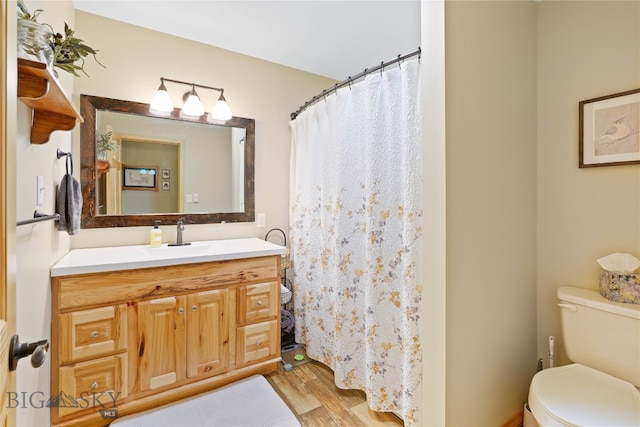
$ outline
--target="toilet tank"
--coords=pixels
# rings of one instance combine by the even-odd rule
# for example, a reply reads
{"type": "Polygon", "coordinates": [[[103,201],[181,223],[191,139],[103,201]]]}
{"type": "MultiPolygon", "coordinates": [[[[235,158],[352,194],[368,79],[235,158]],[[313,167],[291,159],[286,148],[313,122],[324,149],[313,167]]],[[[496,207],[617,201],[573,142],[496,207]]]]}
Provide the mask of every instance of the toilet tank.
{"type": "Polygon", "coordinates": [[[610,301],[601,296],[598,291],[567,286],[557,289],[560,311],[564,346],[567,356],[571,361],[593,368],[629,382],[640,388],[640,305],[636,304],[618,303],[610,301]]]}

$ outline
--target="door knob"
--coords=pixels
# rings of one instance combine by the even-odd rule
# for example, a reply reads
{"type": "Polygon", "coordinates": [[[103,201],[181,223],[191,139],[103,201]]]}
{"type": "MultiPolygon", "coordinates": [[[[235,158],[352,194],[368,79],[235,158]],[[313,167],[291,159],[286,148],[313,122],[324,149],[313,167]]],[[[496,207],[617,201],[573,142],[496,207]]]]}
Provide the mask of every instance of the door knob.
{"type": "Polygon", "coordinates": [[[31,343],[20,343],[18,335],[13,335],[10,341],[9,358],[9,370],[12,371],[16,369],[18,361],[22,358],[29,356],[31,356],[31,362],[32,366],[37,368],[43,364],[46,358],[46,354],[49,348],[49,344],[48,340],[43,340],[31,343]]]}

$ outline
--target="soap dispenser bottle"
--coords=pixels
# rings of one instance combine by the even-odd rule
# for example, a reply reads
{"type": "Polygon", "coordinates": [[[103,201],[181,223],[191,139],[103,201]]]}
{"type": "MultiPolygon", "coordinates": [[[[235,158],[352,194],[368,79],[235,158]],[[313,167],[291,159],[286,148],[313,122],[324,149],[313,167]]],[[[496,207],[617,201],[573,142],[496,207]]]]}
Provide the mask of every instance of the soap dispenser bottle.
{"type": "Polygon", "coordinates": [[[158,228],[160,221],[155,221],[154,227],[153,228],[150,232],[150,247],[154,248],[159,247],[161,247],[162,243],[162,230],[158,228]]]}

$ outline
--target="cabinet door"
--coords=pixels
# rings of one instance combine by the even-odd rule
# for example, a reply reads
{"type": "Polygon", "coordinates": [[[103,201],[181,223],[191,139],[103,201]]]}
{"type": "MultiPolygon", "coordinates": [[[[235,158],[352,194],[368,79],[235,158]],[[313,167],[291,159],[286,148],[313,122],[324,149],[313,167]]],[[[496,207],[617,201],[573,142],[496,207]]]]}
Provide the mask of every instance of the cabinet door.
{"type": "Polygon", "coordinates": [[[200,292],[188,295],[187,300],[188,313],[187,322],[187,376],[191,377],[199,375],[219,373],[225,370],[228,366],[229,342],[228,295],[227,289],[200,292]]]}
{"type": "Polygon", "coordinates": [[[237,328],[237,363],[242,364],[256,361],[277,355],[279,346],[278,337],[279,337],[278,324],[276,320],[239,327],[237,328]]]}
{"type": "Polygon", "coordinates": [[[83,362],[59,368],[59,393],[51,399],[51,407],[58,409],[58,416],[65,416],[89,408],[95,411],[116,407],[117,402],[127,397],[127,368],[126,353],[114,356],[83,362]]]}
{"type": "Polygon", "coordinates": [[[104,355],[126,349],[127,333],[126,303],[121,305],[104,307],[88,310],[60,314],[58,323],[59,335],[59,363],[65,364],[92,357],[104,355]]]}
{"type": "Polygon", "coordinates": [[[180,381],[186,377],[185,347],[186,343],[185,326],[186,321],[185,304],[185,296],[154,299],[138,303],[138,318],[139,390],[142,391],[159,388],[180,381]]]}
{"type": "Polygon", "coordinates": [[[279,283],[275,281],[273,282],[262,283],[238,287],[238,323],[243,324],[276,318],[280,311],[279,283]]]}

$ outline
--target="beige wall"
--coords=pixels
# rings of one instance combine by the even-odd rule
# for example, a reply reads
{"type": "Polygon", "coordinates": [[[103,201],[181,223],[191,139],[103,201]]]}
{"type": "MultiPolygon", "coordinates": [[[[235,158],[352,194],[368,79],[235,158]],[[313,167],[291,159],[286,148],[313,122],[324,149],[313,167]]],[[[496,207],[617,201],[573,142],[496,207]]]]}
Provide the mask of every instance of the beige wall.
{"type": "MultiPolygon", "coordinates": [[[[446,3],[446,218],[442,218],[444,169],[425,175],[426,200],[439,207],[425,215],[447,231],[432,229],[438,240],[434,245],[425,244],[425,276],[440,288],[427,290],[428,304],[437,311],[446,274],[446,353],[429,345],[443,345],[444,310],[438,310],[440,328],[424,327],[430,341],[425,341],[425,404],[427,425],[440,425],[439,405],[446,405],[446,425],[498,425],[522,407],[538,357],[546,357],[546,338],[553,333],[561,344],[554,292],[562,283],[597,288],[597,258],[618,250],[640,255],[640,169],[636,166],[577,169],[577,103],[581,100],[640,87],[640,2],[545,1],[541,3],[527,2],[450,1],[446,3]],[[446,249],[446,273],[439,265],[445,261],[436,254],[446,249]]],[[[189,226],[186,239],[262,236],[269,228],[287,225],[288,163],[289,147],[288,114],[315,93],[332,84],[330,80],[229,52],[147,31],[71,10],[71,1],[27,1],[29,7],[46,9],[42,17],[58,26],[64,21],[71,22],[86,41],[98,48],[107,71],[88,61],[89,78],[72,79],[61,74],[62,85],[77,98],[82,93],[148,102],[162,76],[222,86],[235,115],[256,118],[256,211],[267,213],[267,229],[257,229],[254,224],[238,224],[189,226]],[[117,48],[106,47],[116,40],[117,48]]],[[[53,222],[21,227],[17,231],[18,331],[24,341],[49,337],[49,268],[71,245],[75,247],[147,243],[148,227],[111,230],[84,230],[75,238],[53,230],[53,222]]],[[[10,106],[17,114],[17,218],[28,218],[35,208],[35,175],[44,175],[46,188],[44,211],[54,210],[54,188],[64,173],[64,163],[55,159],[55,148],[77,150],[79,132],[55,132],[50,143],[38,147],[27,143],[30,111],[18,101],[10,106]]],[[[48,390],[48,364],[36,371],[22,361],[18,377],[20,391],[48,390]]],[[[48,410],[18,410],[18,425],[47,425],[48,410]]],[[[435,132],[435,145],[427,139],[428,153],[442,159],[442,132],[435,132]]],[[[425,98],[439,97],[436,87],[424,86],[425,98]]],[[[438,77],[436,72],[424,71],[423,77],[438,77]]],[[[165,238],[173,238],[174,229],[165,231],[165,238]]],[[[425,99],[425,112],[435,105],[425,99]]]]}
{"type": "Polygon", "coordinates": [[[535,371],[536,359],[535,331],[536,319],[536,2],[476,1],[447,1],[445,12],[446,82],[446,207],[447,211],[446,354],[446,424],[453,426],[497,426],[521,409],[527,395],[529,382],[535,371]]]}
{"type": "Polygon", "coordinates": [[[614,252],[629,252],[640,257],[640,170],[637,165],[578,169],[578,101],[640,87],[640,1],[547,1],[537,4],[530,2],[449,1],[446,5],[447,195],[447,285],[446,425],[497,425],[513,414],[526,399],[528,384],[539,357],[548,368],[548,335],[556,336],[558,363],[567,363],[564,353],[554,290],[565,284],[598,289],[598,258],[614,252]]]}
{"type": "MultiPolygon", "coordinates": [[[[91,77],[74,78],[65,72],[59,72],[61,85],[78,106],[80,93],[147,102],[156,90],[161,76],[224,87],[226,97],[235,115],[256,118],[256,211],[266,213],[266,228],[257,228],[255,224],[220,224],[188,226],[184,239],[193,240],[255,236],[262,238],[272,226],[287,229],[288,215],[289,114],[312,96],[335,82],[329,79],[215,48],[108,20],[81,12],[75,13],[71,1],[39,1],[27,0],[29,10],[44,9],[39,21],[50,23],[57,29],[63,28],[65,20],[83,40],[100,51],[99,58],[108,68],[104,70],[88,59],[86,69],[91,77]]],[[[19,227],[16,231],[17,287],[16,304],[18,332],[22,341],[33,341],[50,337],[50,267],[72,247],[88,247],[147,243],[151,226],[105,230],[83,230],[75,237],[55,230],[53,221],[19,227]]],[[[35,209],[50,213],[55,211],[56,187],[65,172],[64,161],[56,158],[56,148],[73,152],[75,157],[75,174],[79,177],[79,126],[72,132],[53,132],[49,143],[34,146],[29,140],[31,110],[15,98],[9,100],[10,110],[8,117],[16,116],[16,214],[18,220],[31,218],[35,209]],[[36,206],[36,175],[44,176],[45,197],[43,206],[36,206]]],[[[50,377],[49,360],[39,369],[32,368],[27,361],[21,361],[17,376],[17,391],[33,394],[37,406],[39,397],[48,398],[50,377]]],[[[16,409],[17,425],[49,425],[49,409],[37,409],[27,403],[26,407],[16,409]]],[[[166,227],[164,239],[175,239],[175,227],[166,227]]],[[[15,80],[11,80],[8,92],[15,94],[15,80]]]]}
{"type": "MultiPolygon", "coordinates": [[[[107,68],[102,68],[89,59],[86,68],[91,77],[75,79],[74,99],[77,104],[80,93],[148,103],[158,87],[160,76],[224,88],[227,101],[235,116],[254,118],[256,123],[255,202],[256,212],[266,213],[266,228],[257,228],[255,223],[192,225],[186,227],[184,238],[188,240],[200,240],[245,237],[262,237],[273,227],[288,229],[288,188],[290,135],[288,127],[289,115],[308,99],[335,83],[333,80],[199,43],[107,19],[81,11],[76,11],[76,30],[88,44],[99,50],[99,59],[107,68]]],[[[87,229],[72,238],[71,244],[74,248],[148,243],[148,236],[151,226],[113,229],[87,229]]],[[[177,102],[189,87],[167,83],[167,88],[177,102]]],[[[213,105],[218,93],[201,89],[199,93],[205,106],[213,105]]],[[[163,226],[163,238],[171,243],[175,238],[176,226],[163,226]]],[[[74,151],[79,152],[79,126],[74,132],[74,151]]]]}
{"type": "MultiPolygon", "coordinates": [[[[35,341],[50,337],[50,305],[49,268],[70,249],[70,239],[68,233],[56,231],[54,221],[19,226],[16,231],[17,289],[16,295],[17,329],[21,341],[35,341]]],[[[9,101],[14,103],[17,113],[15,150],[16,154],[16,220],[30,219],[36,209],[49,214],[55,212],[55,197],[58,185],[65,172],[65,161],[56,159],[56,148],[70,152],[72,133],[59,131],[53,132],[48,144],[36,145],[30,143],[31,109],[15,99],[9,101]],[[43,176],[45,189],[43,206],[36,206],[36,175],[43,176]]],[[[34,397],[34,405],[38,406],[40,398],[49,396],[50,369],[49,360],[41,367],[34,370],[27,359],[21,361],[17,374],[17,390],[34,397]]],[[[73,28],[74,14],[71,1],[52,2],[48,1],[26,1],[29,10],[44,9],[39,21],[48,23],[61,32],[65,21],[73,28]]],[[[25,408],[19,407],[16,411],[16,425],[49,425],[49,411],[45,409],[33,409],[28,402],[25,408]]],[[[70,93],[73,86],[73,77],[61,73],[59,80],[64,90],[70,93]]],[[[79,171],[79,155],[75,160],[79,171]]]]}
{"type": "Polygon", "coordinates": [[[640,167],[636,165],[578,169],[578,101],[640,88],[640,1],[585,1],[575,2],[543,1],[538,8],[538,219],[538,257],[537,314],[538,354],[548,367],[548,337],[554,334],[560,363],[565,363],[555,292],[559,286],[566,285],[597,289],[599,268],[596,259],[615,252],[628,252],[640,258],[640,167]]]}
{"type": "Polygon", "coordinates": [[[423,124],[423,168],[424,232],[422,241],[423,257],[424,261],[421,266],[423,289],[423,319],[421,333],[421,343],[423,347],[422,392],[421,421],[423,426],[445,426],[446,374],[446,162],[445,83],[445,12],[444,1],[422,0],[421,5],[421,44],[423,64],[429,64],[421,67],[421,79],[423,124]]]}

